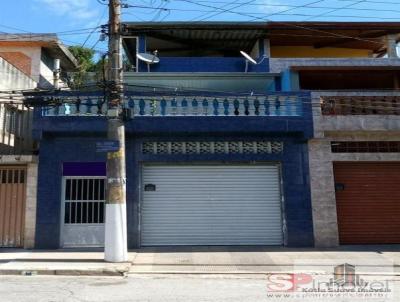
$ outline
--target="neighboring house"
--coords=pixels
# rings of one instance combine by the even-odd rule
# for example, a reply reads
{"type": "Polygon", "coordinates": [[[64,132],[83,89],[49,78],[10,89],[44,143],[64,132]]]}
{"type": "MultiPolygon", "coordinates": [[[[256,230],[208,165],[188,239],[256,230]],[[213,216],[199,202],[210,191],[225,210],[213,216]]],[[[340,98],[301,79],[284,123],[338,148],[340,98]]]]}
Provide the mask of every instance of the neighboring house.
{"type": "MultiPolygon", "coordinates": [[[[32,108],[26,108],[22,103],[23,98],[22,91],[27,91],[35,89],[47,89],[52,88],[53,82],[52,60],[56,58],[61,59],[63,70],[70,71],[76,68],[76,61],[68,51],[58,40],[56,36],[47,34],[43,35],[9,34],[0,36],[0,247],[19,247],[32,248],[34,244],[36,217],[37,154],[37,146],[32,137],[32,130],[33,112],[32,108]]],[[[61,80],[60,86],[66,86],[61,80]]]]}
{"type": "MultiPolygon", "coordinates": [[[[326,148],[333,141],[341,143],[367,127],[362,117],[323,115],[332,97],[358,94],[395,96],[396,78],[400,60],[394,57],[396,36],[400,24],[374,23],[239,23],[220,22],[176,23],[126,23],[123,44],[130,65],[125,73],[126,144],[128,247],[133,248],[146,246],[217,245],[269,245],[295,247],[319,245],[332,246],[338,245],[335,196],[332,163],[339,156],[326,148]],[[152,53],[157,50],[161,61],[149,67],[137,59],[136,53],[152,53]],[[239,50],[248,52],[259,64],[249,66],[248,73],[244,73],[246,64],[239,50]],[[349,132],[336,134],[335,130],[356,125],[349,132]],[[334,92],[343,89],[359,90],[355,92],[334,92]],[[373,88],[381,91],[366,93],[373,88]]],[[[40,140],[37,227],[35,247],[43,248],[102,246],[104,241],[104,217],[106,153],[96,152],[96,144],[106,139],[105,105],[101,103],[102,95],[80,93],[77,105],[70,104],[37,110],[33,127],[36,139],[40,140]]],[[[376,126],[381,132],[375,132],[376,140],[390,140],[385,130],[376,126]]],[[[389,124],[395,136],[397,117],[391,115],[389,124]]],[[[366,117],[375,125],[381,117],[366,117]]],[[[390,174],[398,178],[399,171],[395,169],[390,174]]],[[[352,220],[357,221],[363,213],[357,213],[352,220]]],[[[393,152],[390,160],[400,160],[393,152]]]]}

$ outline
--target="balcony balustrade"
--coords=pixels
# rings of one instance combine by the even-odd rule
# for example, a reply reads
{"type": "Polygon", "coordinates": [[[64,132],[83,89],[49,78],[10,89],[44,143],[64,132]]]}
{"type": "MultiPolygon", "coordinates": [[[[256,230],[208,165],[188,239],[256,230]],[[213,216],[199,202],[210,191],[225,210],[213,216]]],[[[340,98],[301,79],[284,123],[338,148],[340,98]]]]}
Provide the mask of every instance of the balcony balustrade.
{"type": "MultiPolygon", "coordinates": [[[[295,95],[267,95],[269,96],[237,97],[206,97],[202,96],[192,97],[138,97],[132,96],[125,99],[123,108],[129,117],[157,117],[180,116],[209,116],[213,117],[232,116],[247,116],[251,117],[264,116],[302,116],[303,101],[301,96],[295,95]]],[[[105,114],[107,110],[107,106],[103,99],[98,97],[82,97],[77,100],[48,107],[42,108],[42,116],[100,116],[105,114]]]]}
{"type": "Polygon", "coordinates": [[[321,96],[321,105],[322,115],[328,116],[331,115],[400,115],[400,96],[321,96]]]}

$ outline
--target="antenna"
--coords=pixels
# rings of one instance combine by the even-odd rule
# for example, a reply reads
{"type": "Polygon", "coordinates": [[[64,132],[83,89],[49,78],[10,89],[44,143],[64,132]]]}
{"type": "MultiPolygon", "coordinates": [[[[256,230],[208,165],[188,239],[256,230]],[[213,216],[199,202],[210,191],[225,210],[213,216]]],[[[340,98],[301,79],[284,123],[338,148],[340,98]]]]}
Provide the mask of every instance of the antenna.
{"type": "Polygon", "coordinates": [[[244,51],[240,51],[241,55],[246,59],[246,62],[245,73],[249,72],[248,71],[249,62],[254,65],[255,65],[259,64],[248,54],[244,51]]]}
{"type": "Polygon", "coordinates": [[[156,51],[158,50],[154,51],[154,54],[144,53],[137,53],[137,55],[136,55],[138,59],[146,63],[148,68],[148,72],[150,72],[150,65],[154,64],[158,64],[160,61],[161,60],[157,57],[158,51],[156,51]]]}

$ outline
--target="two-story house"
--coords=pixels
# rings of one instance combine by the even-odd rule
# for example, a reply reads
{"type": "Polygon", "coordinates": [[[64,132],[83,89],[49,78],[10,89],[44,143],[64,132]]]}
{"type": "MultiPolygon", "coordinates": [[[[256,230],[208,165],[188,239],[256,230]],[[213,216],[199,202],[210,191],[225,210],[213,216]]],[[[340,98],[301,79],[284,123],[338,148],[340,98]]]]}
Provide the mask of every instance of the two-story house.
{"type": "MultiPolygon", "coordinates": [[[[388,187],[395,197],[393,179],[399,178],[398,162],[398,152],[373,152],[352,154],[338,150],[353,150],[350,141],[392,141],[389,146],[395,146],[398,119],[392,111],[373,111],[384,103],[386,110],[396,107],[397,68],[400,62],[394,55],[399,24],[381,23],[242,23],[234,22],[162,23],[125,23],[123,43],[127,60],[124,76],[125,94],[128,247],[133,248],[148,246],[217,245],[334,246],[340,242],[339,230],[348,227],[344,233],[358,231],[356,225],[382,221],[397,207],[395,203],[372,216],[370,210],[363,221],[363,203],[362,188],[369,187],[367,205],[374,206],[380,202],[382,193],[377,197],[377,192],[388,187]],[[158,55],[158,60],[142,61],[145,53],[158,55]],[[360,164],[363,172],[350,172],[360,164]],[[348,201],[357,210],[346,208],[348,201]],[[378,167],[383,170],[375,176],[378,167]]],[[[105,106],[101,92],[82,93],[78,95],[65,93],[70,103],[36,110],[33,134],[40,142],[36,247],[42,248],[102,246],[104,241],[104,213],[106,156],[95,147],[106,139],[105,106]]],[[[343,238],[342,244],[358,242],[343,238]]]]}
{"type": "MultiPolygon", "coordinates": [[[[53,87],[53,59],[60,59],[62,71],[74,71],[77,66],[76,60],[66,48],[59,41],[55,35],[47,34],[30,35],[24,34],[1,34],[0,39],[0,185],[0,247],[19,247],[32,248],[34,244],[36,218],[37,150],[38,146],[32,137],[32,131],[33,109],[23,105],[23,91],[29,91],[35,89],[48,89],[53,87]]],[[[65,87],[65,83],[60,80],[60,86],[65,87]]]]}
{"type": "MultiPolygon", "coordinates": [[[[312,138],[311,96],[308,92],[291,91],[285,92],[281,90],[281,74],[270,71],[270,49],[266,24],[238,23],[132,23],[125,26],[123,45],[130,62],[125,77],[127,201],[128,244],[130,248],[145,246],[176,245],[260,245],[313,246],[313,235],[307,140],[312,138]],[[149,67],[138,59],[138,53],[154,53],[157,49],[160,62],[149,67]],[[246,60],[239,51],[246,51],[258,63],[249,65],[246,72],[246,60]]],[[[101,103],[103,97],[92,94],[80,95],[78,105],[68,104],[44,109],[37,113],[34,128],[35,135],[40,141],[37,228],[36,247],[43,248],[101,246],[104,240],[104,199],[106,154],[96,151],[96,143],[106,140],[106,121],[101,103]]]]}

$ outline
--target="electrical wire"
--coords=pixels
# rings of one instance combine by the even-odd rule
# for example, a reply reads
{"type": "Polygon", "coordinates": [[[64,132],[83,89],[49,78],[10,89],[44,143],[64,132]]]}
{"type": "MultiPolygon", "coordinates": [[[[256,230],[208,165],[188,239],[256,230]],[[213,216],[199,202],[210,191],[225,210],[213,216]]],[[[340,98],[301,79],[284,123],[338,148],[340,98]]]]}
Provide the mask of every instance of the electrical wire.
{"type": "MultiPolygon", "coordinates": [[[[230,11],[232,13],[239,15],[253,18],[259,20],[272,22],[276,24],[280,24],[291,27],[299,29],[308,30],[306,31],[320,32],[334,36],[342,38],[354,39],[355,40],[365,41],[382,45],[382,43],[377,42],[370,40],[352,36],[336,33],[326,31],[313,28],[310,28],[306,26],[286,22],[278,21],[272,21],[266,18],[262,18],[249,14],[240,12],[230,11]]],[[[191,0],[175,0],[177,1],[181,1],[207,7],[209,8],[220,9],[217,7],[208,5],[204,5],[191,0]]]]}
{"type": "Polygon", "coordinates": [[[320,17],[325,16],[333,12],[340,10],[347,9],[355,5],[361,4],[362,3],[366,1],[364,0],[359,0],[359,1],[352,3],[349,4],[342,7],[336,8],[331,10],[327,12],[322,13],[318,15],[316,15],[306,19],[305,21],[306,21],[320,17]]]}
{"type": "Polygon", "coordinates": [[[108,4],[107,0],[96,0],[99,4],[108,6],[108,4]]]}
{"type": "MultiPolygon", "coordinates": [[[[254,12],[251,14],[262,16],[265,18],[272,16],[298,16],[319,17],[319,15],[309,14],[288,14],[287,12],[294,10],[297,8],[304,8],[327,9],[333,9],[333,11],[339,10],[344,8],[327,7],[319,6],[306,6],[306,4],[302,6],[298,5],[287,6],[291,8],[289,9],[269,14],[254,12]]],[[[153,10],[159,10],[173,12],[171,11],[182,12],[188,12],[211,13],[215,13],[215,10],[203,10],[193,9],[171,8],[166,7],[162,8],[158,8],[149,6],[128,4],[124,7],[129,8],[133,8],[153,10]]],[[[363,16],[358,15],[329,15],[329,17],[342,18],[358,18],[363,19],[386,20],[399,20],[400,18],[390,17],[363,16]]],[[[390,13],[396,12],[400,13],[400,10],[383,10],[375,9],[361,8],[356,10],[365,11],[373,11],[392,12],[390,13]]],[[[230,13],[239,13],[237,12],[222,8],[218,8],[224,11],[230,13]]],[[[188,21],[194,21],[199,17],[196,17],[188,21]]],[[[235,2],[222,2],[227,4],[231,4],[235,2]]],[[[321,0],[312,3],[322,2],[326,0],[321,0]]],[[[243,4],[249,5],[252,3],[244,3],[243,4]]],[[[215,14],[221,14],[225,12],[220,12],[215,14]]],[[[285,5],[275,5],[280,7],[285,5]]],[[[198,20],[195,22],[204,21],[202,20],[198,20]]],[[[277,21],[270,21],[273,22],[279,22],[277,21]]],[[[220,1],[215,3],[221,3],[220,1]]],[[[127,14],[124,11],[123,14],[127,14]]],[[[202,2],[207,2],[205,1],[199,1],[202,2]]],[[[210,17],[204,19],[209,19],[210,17]]]]}
{"type": "MultiPolygon", "coordinates": [[[[268,7],[272,7],[295,8],[304,8],[304,5],[296,5],[285,3],[280,4],[279,2],[275,3],[258,3],[255,1],[251,1],[253,2],[246,5],[247,6],[254,6],[267,8],[268,7]]],[[[391,9],[373,8],[350,8],[350,10],[359,11],[369,11],[396,12],[400,12],[396,10],[391,9]]],[[[200,3],[221,4],[226,5],[232,3],[231,1],[223,1],[217,0],[213,1],[207,0],[196,0],[200,3]]],[[[325,6],[317,6],[308,4],[306,8],[317,9],[334,9],[337,7],[325,6]]],[[[365,0],[366,3],[378,3],[376,4],[385,3],[387,2],[377,2],[365,0]]],[[[351,2],[355,2],[358,0],[337,0],[335,1],[351,2]]],[[[400,2],[396,3],[392,2],[388,2],[387,4],[395,4],[400,5],[400,2]]],[[[167,0],[162,0],[165,1],[167,0]]]]}
{"type": "MultiPolygon", "coordinates": [[[[224,7],[220,7],[223,11],[215,13],[215,12],[211,15],[207,17],[204,17],[208,15],[206,14],[205,14],[199,17],[193,19],[190,21],[195,21],[197,22],[205,20],[211,18],[220,14],[225,13],[223,12],[227,10],[222,8],[224,7]],[[201,17],[203,16],[204,18],[201,17]],[[200,20],[195,20],[198,19],[200,20]]],[[[249,1],[242,3],[238,4],[238,1],[240,0],[238,0],[233,2],[229,4],[228,5],[228,6],[235,5],[234,7],[230,8],[231,10],[239,8],[243,6],[252,2],[253,1],[249,1]]]]}

